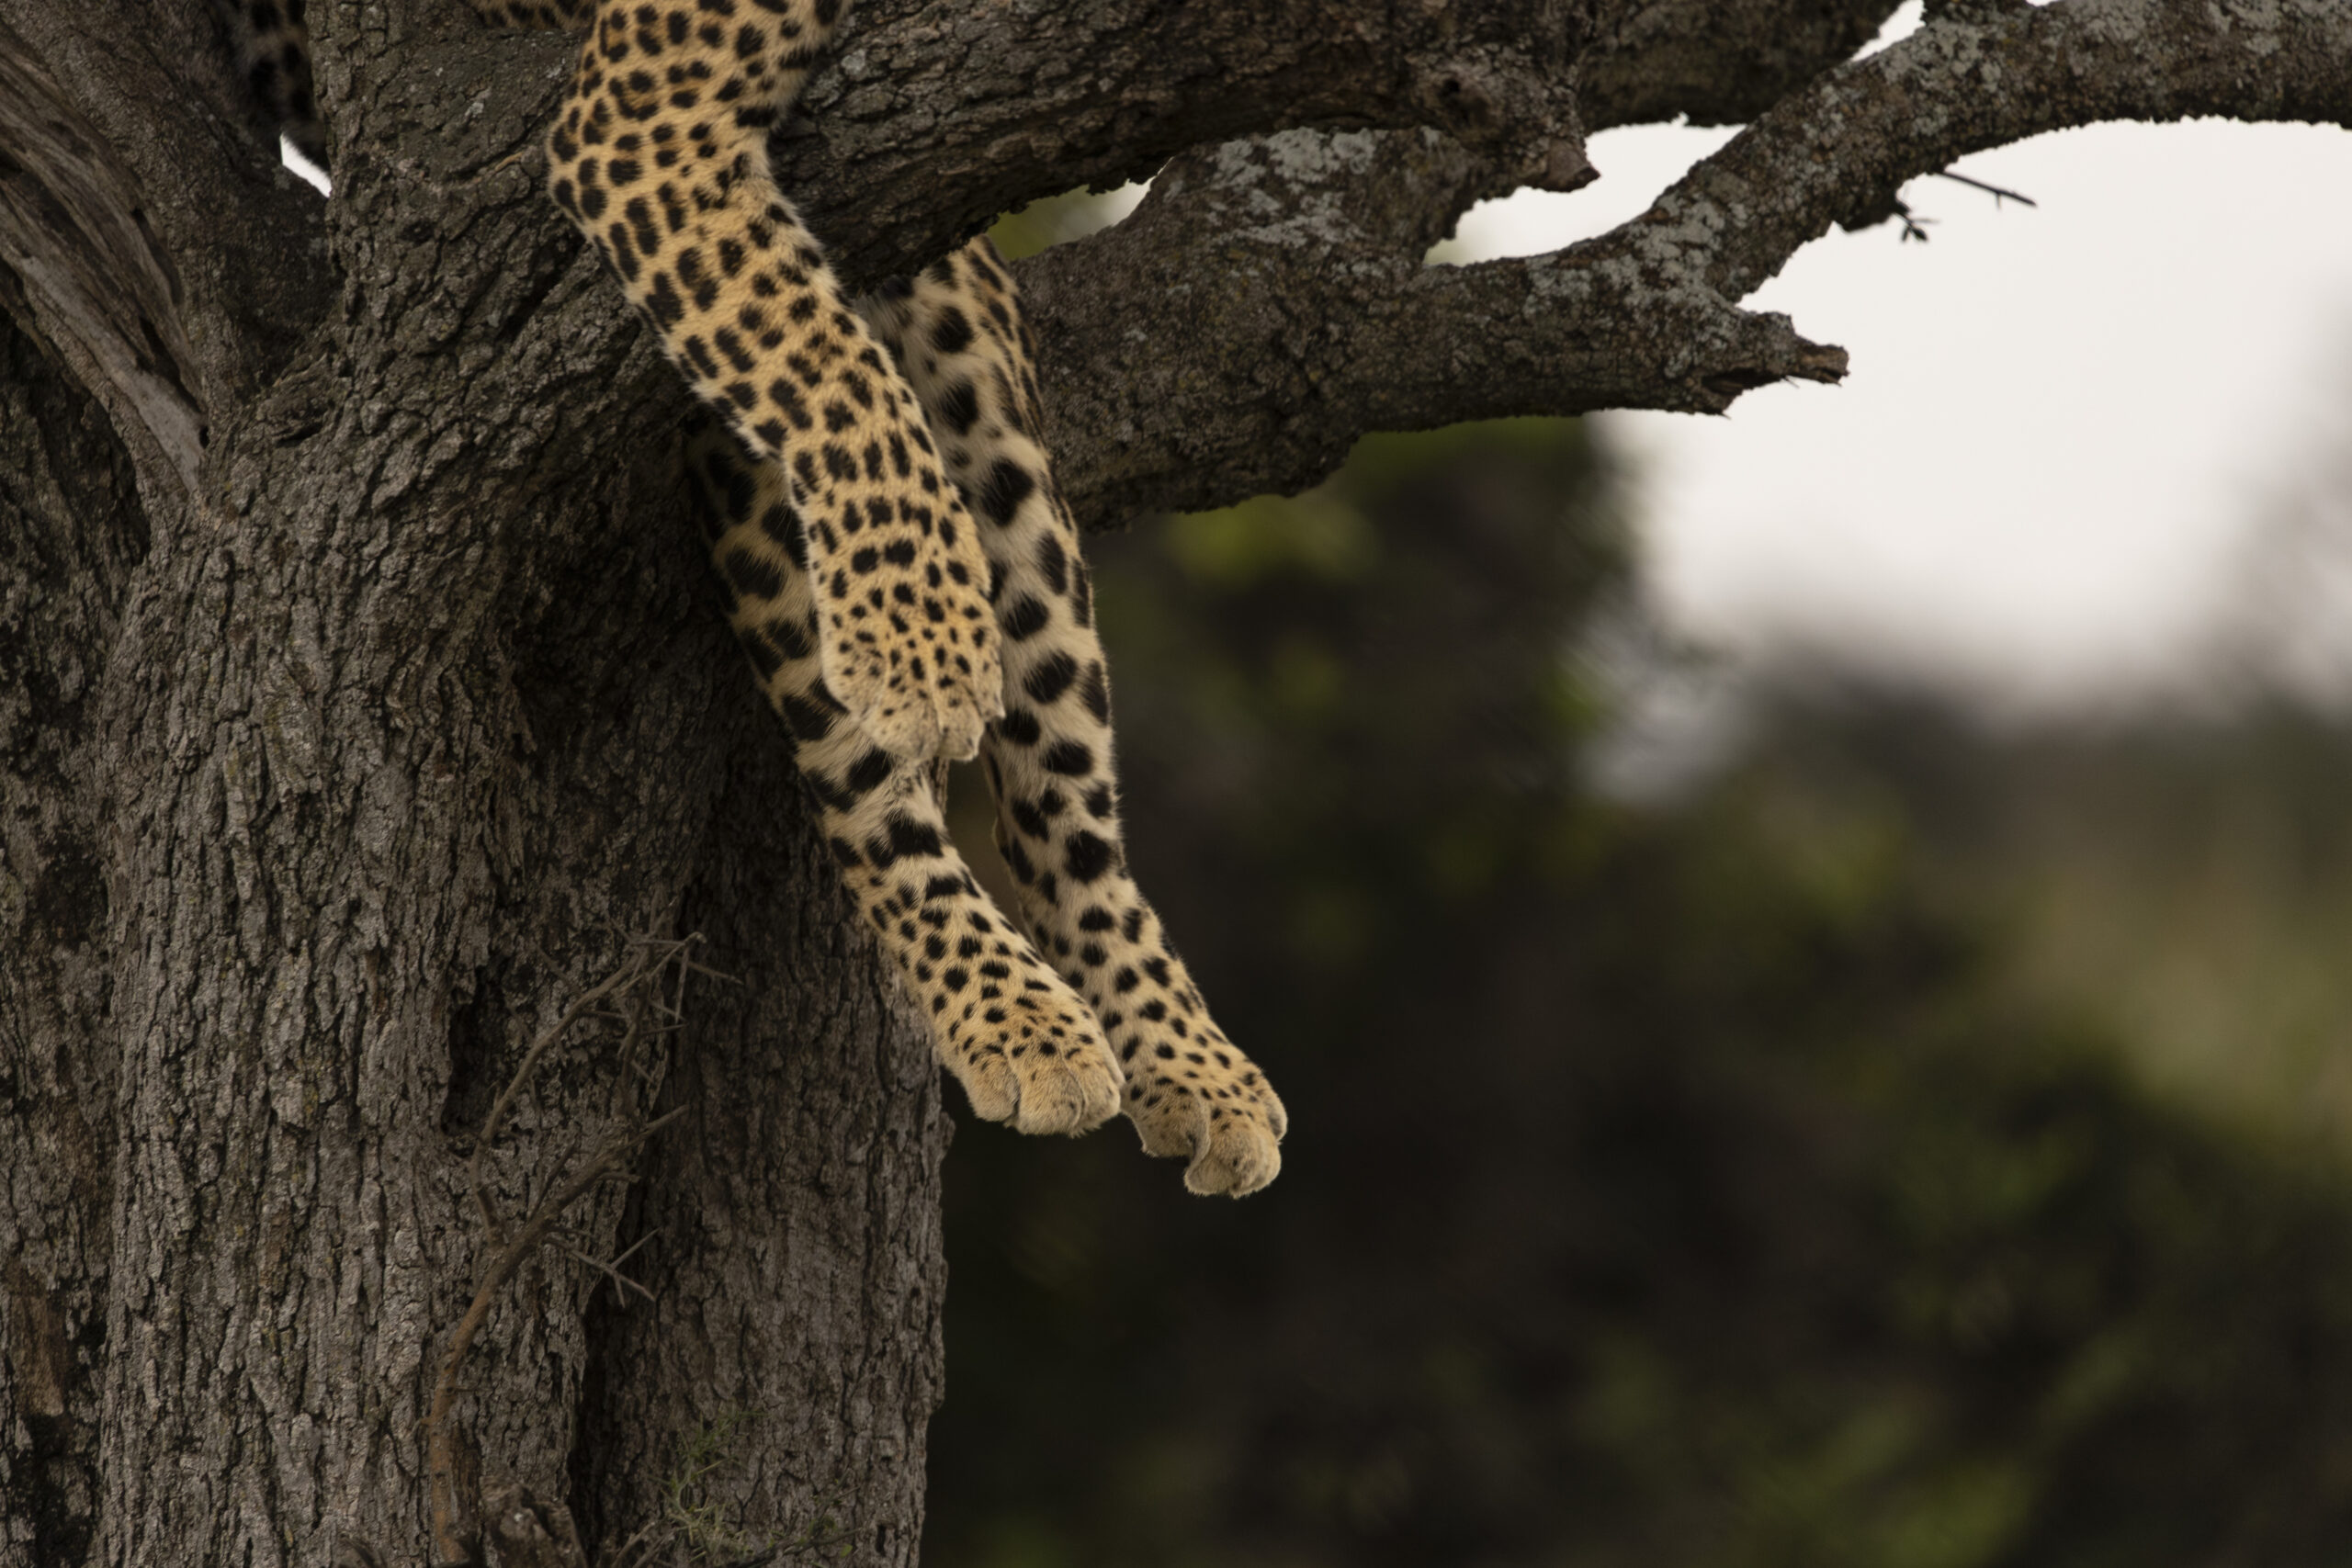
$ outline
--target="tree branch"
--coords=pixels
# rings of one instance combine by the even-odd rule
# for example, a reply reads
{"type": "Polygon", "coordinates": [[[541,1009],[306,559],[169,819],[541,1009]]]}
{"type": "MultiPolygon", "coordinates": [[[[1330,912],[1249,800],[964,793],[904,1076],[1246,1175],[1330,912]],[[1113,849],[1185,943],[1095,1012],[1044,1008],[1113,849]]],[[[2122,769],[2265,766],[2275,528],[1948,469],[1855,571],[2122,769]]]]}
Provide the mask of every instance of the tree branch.
{"type": "Polygon", "coordinates": [[[1082,185],[1106,186],[1144,176],[1183,150],[1280,129],[1434,126],[1508,167],[1510,183],[1573,186],[1586,175],[1572,66],[1590,37],[1586,0],[1485,0],[1474,5],[1364,6],[1353,0],[1269,0],[1204,5],[1175,0],[1093,0],[1090,5],[994,6],[983,16],[926,0],[880,0],[860,8],[833,70],[824,73],[780,139],[778,173],[846,276],[860,286],[928,260],[1014,207],[1082,185]],[[908,145],[909,110],[927,135],[908,145]]]}
{"type": "MultiPolygon", "coordinates": [[[[1581,119],[1606,126],[1688,113],[1706,123],[1746,118],[1867,41],[1892,8],[1891,0],[1746,0],[1729,7],[1695,0],[1591,6],[1576,0],[1489,0],[1489,4],[1364,6],[1340,0],[1209,5],[1139,0],[993,8],[984,18],[934,0],[866,0],[775,143],[777,174],[853,283],[865,284],[930,260],[1005,211],[1046,195],[1145,176],[1185,149],[1287,129],[1433,128],[1488,157],[1498,187],[1571,188],[1584,178],[1581,119]]],[[[491,39],[459,17],[447,36],[501,62],[487,85],[491,129],[507,125],[498,100],[520,93],[529,100],[524,139],[485,143],[476,170],[519,151],[535,158],[536,133],[575,46],[564,38],[523,33],[491,39]]],[[[345,83],[328,78],[330,108],[345,83]]]]}
{"type": "MultiPolygon", "coordinates": [[[[1495,338],[1491,279],[1416,288],[1420,254],[1472,201],[1530,183],[1568,189],[1589,178],[1575,102],[1577,61],[1592,56],[1610,119],[1677,107],[1728,112],[1846,54],[1883,17],[1883,0],[1845,0],[1825,16],[1793,0],[1745,0],[1710,23],[1685,0],[1627,8],[1552,0],[1367,8],[1336,0],[1201,6],[1147,0],[1001,8],[982,22],[932,0],[871,0],[777,141],[777,173],[854,285],[921,264],[1006,209],[1045,194],[1150,171],[1169,155],[1239,134],[1305,126],[1439,127],[1445,155],[1407,158],[1419,172],[1394,192],[1333,196],[1343,210],[1391,215],[1348,246],[1258,248],[1256,325],[1233,321],[1221,388],[1190,358],[1169,368],[1189,395],[1171,400],[1126,348],[1138,326],[1164,320],[1170,343],[1201,343],[1196,322],[1170,316],[1171,303],[1230,270],[1236,248],[1216,243],[1217,214],[1170,200],[1123,231],[1125,252],[1076,289],[1041,290],[1039,316],[1084,310],[1099,326],[1048,334],[1102,346],[1108,357],[1076,372],[1056,364],[1056,402],[1089,405],[1101,431],[1133,427],[1122,455],[1073,431],[1064,444],[1084,501],[1102,463],[1099,516],[1312,482],[1374,418],[1426,424],[1466,416],[1446,400],[1467,392],[1476,411],[1641,404],[1719,409],[1738,388],[1786,375],[1824,373],[1809,344],[1717,302],[1655,314],[1636,333],[1595,339],[1589,320],[1626,314],[1613,294],[1530,274],[1519,303],[1589,292],[1593,315],[1536,310],[1545,332],[1516,342],[1520,369],[1502,383],[1464,344],[1495,338]],[[1270,442],[1231,405],[1281,407],[1300,375],[1322,384],[1328,400],[1270,442]],[[1367,326],[1345,346],[1296,347],[1289,326],[1322,313],[1367,326]],[[1679,86],[1628,96],[1647,60],[1681,59],[1679,86]],[[1704,32],[1733,81],[1702,89],[1690,34],[1704,32]],[[1356,378],[1408,351],[1426,370],[1353,389],[1356,378]],[[1668,356],[1683,362],[1669,393],[1651,389],[1637,367],[1668,356]],[[1434,313],[1447,341],[1411,340],[1434,313]],[[1334,300],[1332,266],[1345,262],[1349,297],[1334,300]],[[1362,298],[1371,276],[1385,279],[1385,300],[1362,298]]],[[[491,371],[464,376],[447,410],[526,404],[532,435],[605,450],[620,433],[572,416],[537,367],[551,356],[596,366],[597,417],[620,407],[602,394],[637,336],[572,244],[553,219],[520,232],[483,220],[537,197],[538,131],[574,45],[560,37],[484,35],[461,19],[441,32],[373,32],[345,5],[322,39],[321,81],[335,116],[350,270],[402,280],[370,315],[410,324],[410,352],[435,337],[491,371]],[[425,127],[445,156],[435,168],[386,166],[378,150],[423,143],[425,127]]],[[[291,429],[325,416],[325,390],[367,376],[337,366],[275,418],[291,429]]],[[[575,468],[571,453],[530,454],[515,437],[517,461],[575,468]]],[[[1418,128],[1396,148],[1428,146],[1418,128]]]]}
{"type": "Polygon", "coordinates": [[[1896,46],[1829,73],[1772,110],[1667,193],[1649,215],[1618,234],[1646,228],[1728,299],[1744,297],[1777,273],[1794,251],[1850,214],[1869,211],[1908,179],[1938,171],[1965,154],[2064,128],[2115,119],[2165,121],[2214,114],[2246,121],[2295,120],[2344,124],[2352,118],[2352,9],[2335,5],[2213,5],[2205,0],[2064,0],[1977,22],[1953,18],[1929,26],[1896,46]]]}
{"type": "Polygon", "coordinates": [[[1442,210],[1482,184],[1477,157],[1407,133],[1351,138],[1292,133],[1177,160],[1134,218],[1097,237],[1035,256],[1020,269],[1044,342],[1043,382],[1066,489],[1092,526],[1114,525],[1147,507],[1202,507],[1314,483],[1366,431],[1423,427],[1467,418],[1627,407],[1719,412],[1747,389],[1790,378],[1836,381],[1846,367],[1843,351],[1807,342],[1783,316],[1740,311],[1735,305],[1836,221],[1877,210],[1905,179],[1937,171],[1965,153],[2061,127],[2116,118],[2344,120],[2352,114],[2352,12],[2339,6],[2222,11],[2195,0],[2068,0],[1983,22],[1952,17],[1892,49],[1831,72],[1773,108],[1629,224],[1552,255],[1454,269],[1420,266],[1427,232],[1378,216],[1415,205],[1442,210]]]}
{"type": "Polygon", "coordinates": [[[1690,274],[1657,275],[1622,257],[1586,263],[1574,253],[1462,268],[1424,266],[1422,257],[1491,172],[1467,150],[1431,132],[1284,134],[1178,159],[1130,220],[1091,239],[1034,256],[1019,271],[1039,324],[1049,419],[1063,485],[1091,525],[1112,525],[1145,508],[1200,508],[1315,482],[1368,430],[1423,428],[1470,418],[1635,406],[1717,412],[1747,388],[1792,377],[1832,381],[1844,372],[1844,354],[1800,339],[1782,317],[1741,312],[1690,274]]]}

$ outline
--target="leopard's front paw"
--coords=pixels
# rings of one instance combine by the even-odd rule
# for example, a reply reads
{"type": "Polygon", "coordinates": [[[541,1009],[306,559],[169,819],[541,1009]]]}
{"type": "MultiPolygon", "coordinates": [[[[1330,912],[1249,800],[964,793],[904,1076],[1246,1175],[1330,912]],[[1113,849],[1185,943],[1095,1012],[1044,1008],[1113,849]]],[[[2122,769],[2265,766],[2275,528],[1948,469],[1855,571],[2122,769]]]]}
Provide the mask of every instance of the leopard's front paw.
{"type": "Polygon", "coordinates": [[[1119,1111],[1122,1082],[1120,1068],[1084,1003],[1065,988],[1038,986],[1020,996],[970,1002],[940,1043],[942,1059],[961,1084],[976,1113],[985,1120],[1009,1122],[1022,1134],[1078,1135],[1097,1127],[1119,1111]]]}
{"type": "MultiPolygon", "coordinates": [[[[910,760],[967,760],[975,754],[987,726],[1003,715],[1002,682],[994,644],[950,646],[941,637],[919,635],[899,616],[872,622],[849,621],[832,629],[824,645],[822,672],[826,687],[847,710],[861,730],[886,751],[910,760]]],[[[923,630],[936,633],[935,625],[926,623],[923,630]]]]}
{"type": "Polygon", "coordinates": [[[1279,1145],[1287,1129],[1286,1111],[1261,1071],[1229,1043],[1204,1032],[1184,1045],[1166,1042],[1129,1061],[1125,1111],[1136,1127],[1146,1153],[1155,1156],[1189,1156],[1185,1186],[1197,1194],[1242,1196],[1270,1184],[1281,1168],[1279,1145]]]}

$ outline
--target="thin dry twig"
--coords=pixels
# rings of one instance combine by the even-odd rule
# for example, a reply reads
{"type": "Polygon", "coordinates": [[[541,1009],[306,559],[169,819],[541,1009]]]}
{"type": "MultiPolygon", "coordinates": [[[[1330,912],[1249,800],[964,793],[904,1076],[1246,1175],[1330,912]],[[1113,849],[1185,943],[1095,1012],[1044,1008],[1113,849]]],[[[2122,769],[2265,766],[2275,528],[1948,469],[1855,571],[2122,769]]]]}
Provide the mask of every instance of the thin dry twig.
{"type": "Polygon", "coordinates": [[[661,1234],[658,1228],[648,1232],[610,1260],[598,1260],[567,1245],[564,1250],[577,1261],[602,1271],[614,1282],[616,1304],[626,1305],[628,1291],[634,1291],[650,1303],[656,1300],[649,1288],[619,1272],[620,1266],[631,1256],[661,1234]]]}
{"type": "Polygon", "coordinates": [[[2039,203],[2020,193],[1948,170],[1936,171],[1938,177],[1953,181],[1993,195],[1996,198],[1996,209],[2001,199],[2014,200],[2028,208],[2037,208],[2039,203]]]}

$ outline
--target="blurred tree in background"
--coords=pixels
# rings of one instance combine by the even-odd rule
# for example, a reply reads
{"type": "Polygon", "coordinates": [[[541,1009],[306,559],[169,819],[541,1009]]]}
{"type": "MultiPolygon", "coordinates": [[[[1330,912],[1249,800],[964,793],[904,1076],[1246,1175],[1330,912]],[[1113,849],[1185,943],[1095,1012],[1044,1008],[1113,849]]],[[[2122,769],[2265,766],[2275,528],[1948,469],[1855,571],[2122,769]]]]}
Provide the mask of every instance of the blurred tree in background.
{"type": "Polygon", "coordinates": [[[2194,709],[2138,708],[2089,722],[1992,729],[1948,700],[1820,671],[1768,696],[1742,781],[1751,796],[1900,824],[1914,846],[1917,873],[1945,903],[1993,915],[2002,926],[2001,984],[2021,1000],[2103,1023],[2135,1077],[2161,1096],[2292,1156],[2339,1166],[2352,1143],[2352,728],[2314,700],[2250,684],[2194,709]]]}
{"type": "MultiPolygon", "coordinates": [[[[1530,422],[1366,442],[1339,478],[1300,500],[1180,518],[1098,547],[1099,598],[1114,659],[1137,866],[1228,1031],[1271,1067],[1295,1115],[1281,1182],[1240,1206],[1190,1201],[1118,1133],[1048,1145],[967,1129],[949,1160],[949,1400],[934,1425],[927,1558],[948,1568],[1227,1564],[2320,1564],[2352,1556],[2352,1210],[2336,1172],[2149,1087],[2087,998],[2030,976],[2129,973],[2031,951],[2064,922],[1968,893],[2048,849],[2058,773],[2139,781],[2134,762],[2005,758],[1896,700],[1783,715],[1748,762],[1674,802],[1609,799],[1589,783],[1611,706],[1589,650],[1626,608],[1628,564],[1607,457],[1576,423],[1530,422]]],[[[2164,842],[2200,795],[2117,818],[2078,787],[2079,814],[2164,842]]],[[[2049,887],[2128,905],[2143,896],[2084,852],[2049,887]]],[[[2336,790],[2352,768],[2342,747],[2312,764],[2336,790]]]]}

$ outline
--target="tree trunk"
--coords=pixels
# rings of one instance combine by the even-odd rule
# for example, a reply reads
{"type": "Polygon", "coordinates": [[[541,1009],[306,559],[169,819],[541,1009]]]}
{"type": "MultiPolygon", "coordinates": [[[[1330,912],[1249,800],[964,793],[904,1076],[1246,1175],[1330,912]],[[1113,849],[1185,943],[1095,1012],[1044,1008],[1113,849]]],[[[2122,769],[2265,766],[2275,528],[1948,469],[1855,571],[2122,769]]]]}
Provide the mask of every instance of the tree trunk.
{"type": "Polygon", "coordinates": [[[683,1027],[628,1062],[609,1024],[585,1020],[550,1051],[483,1162],[494,1207],[509,1223],[656,1102],[684,1112],[577,1206],[497,1297],[459,1377],[458,1534],[470,1540],[503,1479],[575,1504],[609,1544],[663,1520],[663,1483],[699,1436],[694,1540],[718,1548],[816,1539],[854,1562],[910,1562],[920,1530],[924,1423],[940,1393],[938,1184],[947,1127],[924,1033],[904,1012],[808,829],[785,750],[719,620],[679,496],[680,394],[522,166],[476,168],[418,121],[417,73],[486,56],[414,47],[337,56],[349,110],[393,122],[383,140],[346,159],[316,255],[282,254],[322,234],[316,201],[242,157],[196,82],[135,105],[151,54],[96,65],[57,18],[17,14],[6,196],[56,246],[0,275],[0,503],[5,514],[6,988],[0,995],[1,1266],[0,1564],[425,1562],[431,1511],[421,1437],[442,1354],[493,1251],[467,1179],[477,1129],[533,1039],[619,960],[631,936],[702,934],[683,1027]],[[317,315],[254,326],[255,295],[317,315]],[[235,226],[277,219],[288,232],[258,243],[235,226]],[[643,1239],[619,1267],[651,1300],[596,1267],[643,1239]],[[232,248],[281,265],[238,278],[232,248]]]}

